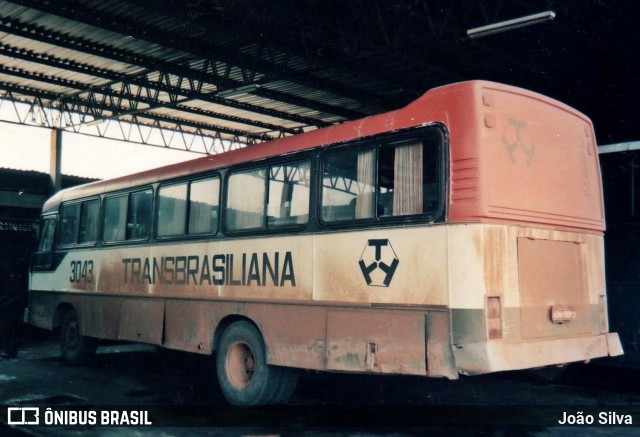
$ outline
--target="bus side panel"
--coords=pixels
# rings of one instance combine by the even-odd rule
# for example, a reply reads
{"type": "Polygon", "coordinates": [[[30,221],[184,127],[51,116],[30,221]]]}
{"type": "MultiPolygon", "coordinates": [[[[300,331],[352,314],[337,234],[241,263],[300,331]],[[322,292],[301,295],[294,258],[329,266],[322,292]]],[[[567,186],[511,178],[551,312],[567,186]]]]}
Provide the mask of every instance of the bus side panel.
{"type": "Polygon", "coordinates": [[[444,306],[448,305],[448,283],[447,228],[442,224],[407,228],[393,228],[324,234],[315,236],[314,300],[332,302],[359,302],[389,304],[444,306]]]}
{"type": "Polygon", "coordinates": [[[211,353],[217,346],[214,342],[214,336],[221,333],[225,326],[219,324],[227,317],[240,317],[249,319],[257,325],[264,339],[267,349],[267,360],[270,364],[321,370],[325,368],[326,308],[319,306],[307,306],[292,304],[287,304],[167,299],[166,302],[164,347],[205,354],[211,353]]]}
{"type": "Polygon", "coordinates": [[[129,340],[153,344],[162,344],[164,315],[164,301],[160,299],[138,298],[121,298],[122,302],[118,327],[118,340],[129,340]]]}
{"type": "Polygon", "coordinates": [[[205,354],[211,353],[217,346],[214,342],[215,333],[220,334],[225,326],[219,324],[227,317],[240,317],[249,319],[257,325],[264,339],[267,349],[267,360],[270,364],[321,370],[325,368],[326,308],[304,306],[292,304],[271,304],[240,302],[167,299],[166,310],[164,347],[205,354]]]}
{"type": "Polygon", "coordinates": [[[62,313],[56,314],[59,309],[64,310],[63,307],[72,308],[78,313],[81,330],[81,334],[102,339],[118,339],[118,334],[122,307],[127,304],[122,297],[101,295],[101,296],[71,293],[31,290],[29,296],[29,323],[38,327],[51,330],[60,326],[62,313]]]}
{"type": "Polygon", "coordinates": [[[256,323],[264,339],[267,350],[267,361],[273,365],[319,370],[426,375],[456,378],[457,374],[449,341],[449,323],[448,312],[443,310],[396,310],[296,304],[189,300],[166,299],[165,340],[163,346],[186,351],[207,354],[217,347],[214,343],[214,334],[225,327],[219,323],[226,317],[244,317],[256,323]]]}
{"type": "Polygon", "coordinates": [[[279,236],[268,238],[251,238],[240,240],[220,242],[219,254],[224,254],[224,280],[219,289],[219,296],[231,299],[255,298],[279,300],[310,300],[312,296],[313,260],[313,241],[311,236],[279,236]]]}
{"type": "Polygon", "coordinates": [[[327,308],[323,306],[281,305],[274,305],[251,303],[245,303],[244,307],[245,315],[256,322],[263,335],[268,350],[268,360],[269,364],[320,370],[324,370],[326,366],[327,324],[327,308]]]}
{"type": "Polygon", "coordinates": [[[457,379],[459,375],[455,360],[451,342],[451,319],[450,312],[446,310],[430,310],[427,315],[426,338],[427,372],[428,376],[435,377],[445,377],[449,379],[457,379]]]}
{"type": "Polygon", "coordinates": [[[77,311],[80,322],[80,326],[83,334],[94,337],[104,339],[117,339],[118,337],[122,307],[127,304],[121,297],[113,296],[77,295],[71,296],[67,295],[64,300],[70,303],[77,311]]]}
{"type": "Polygon", "coordinates": [[[238,306],[238,311],[255,322],[261,331],[268,349],[268,360],[269,364],[320,370],[331,370],[335,371],[442,376],[454,379],[458,376],[454,366],[453,354],[450,345],[448,311],[436,309],[385,309],[311,305],[245,303],[238,306]]]}
{"type": "Polygon", "coordinates": [[[168,348],[207,354],[211,353],[214,347],[214,334],[218,325],[224,316],[231,314],[239,314],[238,304],[233,302],[174,299],[166,299],[165,304],[165,330],[163,346],[168,348]]]}
{"type": "MultiPolygon", "coordinates": [[[[60,295],[56,293],[52,293],[44,291],[37,291],[33,289],[29,291],[28,302],[28,323],[37,327],[49,330],[54,329],[54,313],[60,299],[60,295]]],[[[42,275],[38,275],[38,280],[42,275]]]]}
{"type": "Polygon", "coordinates": [[[409,312],[400,313],[347,310],[337,310],[328,312],[327,321],[327,370],[355,371],[422,375],[426,375],[425,344],[425,314],[409,312]]]}

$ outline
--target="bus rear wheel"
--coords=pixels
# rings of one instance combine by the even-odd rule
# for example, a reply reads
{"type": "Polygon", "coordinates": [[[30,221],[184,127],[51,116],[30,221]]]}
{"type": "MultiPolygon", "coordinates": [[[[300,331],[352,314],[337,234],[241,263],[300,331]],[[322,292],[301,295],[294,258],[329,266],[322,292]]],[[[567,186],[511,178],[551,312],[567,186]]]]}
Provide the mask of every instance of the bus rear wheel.
{"type": "Polygon", "coordinates": [[[255,326],[247,321],[238,321],[226,328],[222,334],[216,358],[217,375],[220,387],[226,399],[233,405],[259,405],[284,403],[289,399],[295,388],[297,382],[298,374],[294,369],[272,366],[266,363],[266,349],[261,334],[255,326]]]}
{"type": "Polygon", "coordinates": [[[76,311],[72,309],[65,314],[61,325],[60,334],[60,342],[61,354],[63,358],[68,364],[75,365],[84,365],[89,361],[95,352],[97,347],[97,340],[80,334],[80,325],[76,311]]]}

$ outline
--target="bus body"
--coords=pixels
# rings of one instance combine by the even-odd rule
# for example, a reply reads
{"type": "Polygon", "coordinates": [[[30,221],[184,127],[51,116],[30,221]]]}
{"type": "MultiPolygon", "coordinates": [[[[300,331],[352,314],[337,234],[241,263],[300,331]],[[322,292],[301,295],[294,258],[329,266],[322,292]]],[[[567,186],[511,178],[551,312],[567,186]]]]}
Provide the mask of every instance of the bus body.
{"type": "Polygon", "coordinates": [[[77,338],[130,340],[203,354],[217,352],[218,376],[232,388],[222,392],[234,403],[266,403],[287,398],[284,394],[250,392],[252,378],[259,379],[258,360],[277,374],[272,385],[288,385],[285,371],[297,368],[331,371],[405,374],[454,378],[461,374],[476,374],[561,364],[623,353],[617,335],[608,331],[603,251],[604,211],[596,145],[590,119],[559,102],[525,90],[489,82],[473,81],[435,88],[403,109],[126,177],[89,184],[57,193],[43,207],[40,243],[32,264],[28,318],[34,326],[63,329],[63,348],[73,360],[81,348],[77,338]],[[240,377],[234,371],[243,361],[252,363],[240,377]]]}

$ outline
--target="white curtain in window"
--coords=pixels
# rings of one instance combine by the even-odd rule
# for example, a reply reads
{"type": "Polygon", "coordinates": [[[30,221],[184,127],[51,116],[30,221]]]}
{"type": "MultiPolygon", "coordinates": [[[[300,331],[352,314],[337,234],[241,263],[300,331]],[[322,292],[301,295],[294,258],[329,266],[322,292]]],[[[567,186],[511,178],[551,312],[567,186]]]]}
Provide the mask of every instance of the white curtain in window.
{"type": "Polygon", "coordinates": [[[417,143],[398,146],[395,148],[394,167],[394,184],[393,215],[403,215],[418,214],[423,212],[423,148],[422,143],[417,143]]]}
{"type": "Polygon", "coordinates": [[[357,184],[358,192],[356,200],[356,208],[355,213],[356,219],[369,218],[373,217],[375,174],[375,149],[358,151],[357,162],[357,184]]]}

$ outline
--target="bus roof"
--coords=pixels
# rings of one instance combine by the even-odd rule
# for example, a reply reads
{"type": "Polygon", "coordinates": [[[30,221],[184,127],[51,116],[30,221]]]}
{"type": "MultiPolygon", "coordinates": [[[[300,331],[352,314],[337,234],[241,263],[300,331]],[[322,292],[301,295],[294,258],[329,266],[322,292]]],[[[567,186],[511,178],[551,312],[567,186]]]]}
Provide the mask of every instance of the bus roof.
{"type": "MultiPolygon", "coordinates": [[[[447,124],[455,111],[471,112],[474,110],[472,95],[484,87],[516,90],[520,93],[549,101],[553,100],[535,93],[506,85],[476,80],[447,85],[431,89],[416,100],[403,108],[389,112],[266,142],[235,150],[157,168],[116,178],[94,182],[60,191],[52,196],[45,204],[43,208],[44,213],[57,210],[58,205],[64,201],[99,195],[108,192],[113,192],[207,171],[224,168],[236,164],[255,161],[275,156],[362,139],[380,134],[394,132],[435,123],[447,124]],[[458,107],[461,102],[466,102],[465,107],[458,107]],[[454,99],[447,98],[454,95],[458,97],[454,99]],[[461,98],[460,94],[465,95],[469,98],[461,98]]],[[[555,104],[575,113],[576,111],[554,100],[555,104]]]]}

